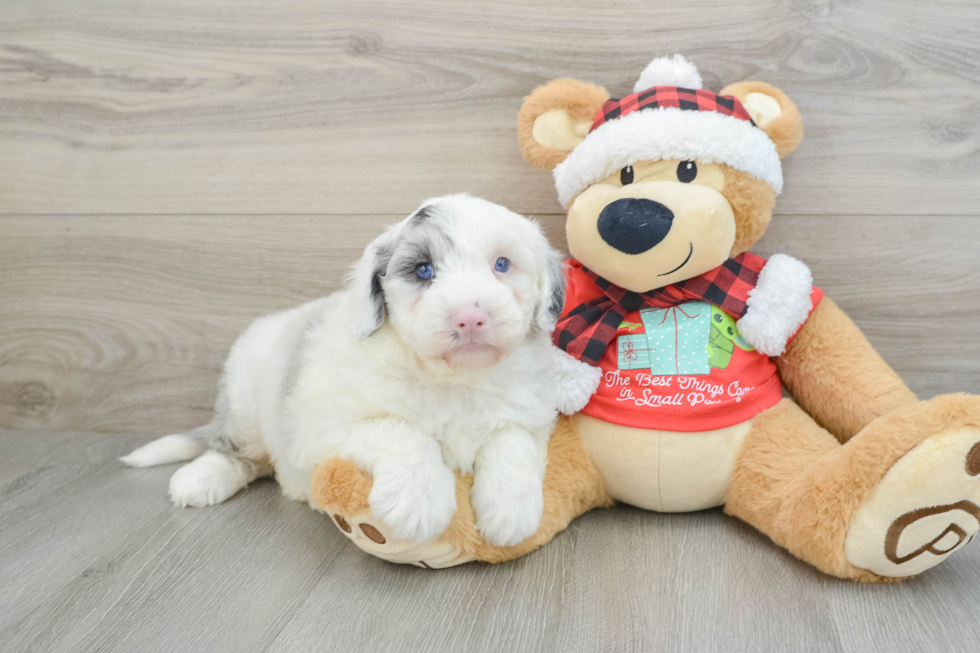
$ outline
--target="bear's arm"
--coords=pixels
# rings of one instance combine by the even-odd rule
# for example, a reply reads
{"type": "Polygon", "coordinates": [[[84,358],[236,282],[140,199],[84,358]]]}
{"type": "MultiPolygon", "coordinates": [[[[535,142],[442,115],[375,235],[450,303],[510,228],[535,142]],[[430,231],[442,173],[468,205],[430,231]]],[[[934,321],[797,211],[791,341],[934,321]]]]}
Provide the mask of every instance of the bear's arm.
{"type": "Polygon", "coordinates": [[[799,405],[843,443],[877,417],[916,401],[916,397],[900,378],[873,348],[858,327],[828,298],[824,297],[816,306],[810,316],[776,362],[782,382],[799,405]]]}

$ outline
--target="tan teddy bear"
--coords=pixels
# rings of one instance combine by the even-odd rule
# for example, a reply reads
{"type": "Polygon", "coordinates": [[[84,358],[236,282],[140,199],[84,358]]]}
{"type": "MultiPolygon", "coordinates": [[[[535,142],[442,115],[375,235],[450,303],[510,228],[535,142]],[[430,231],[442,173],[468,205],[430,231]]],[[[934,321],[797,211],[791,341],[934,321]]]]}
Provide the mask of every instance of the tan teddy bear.
{"type": "Polygon", "coordinates": [[[980,528],[980,397],[951,394],[920,403],[841,310],[816,287],[806,265],[784,254],[765,259],[746,252],[764,233],[783,182],[780,159],[798,147],[804,132],[798,109],[780,90],[761,82],[739,82],[716,93],[704,90],[697,70],[680,56],[653,60],[627,98],[611,100],[604,88],[563,78],[538,88],[525,100],[518,117],[518,137],[525,157],[533,166],[553,170],[559,200],[566,209],[570,260],[565,308],[554,335],[555,344],[579,360],[603,369],[603,382],[581,414],[560,420],[549,445],[544,514],[538,533],[516,547],[494,548],[479,538],[469,500],[470,476],[457,479],[458,512],[443,536],[423,545],[394,540],[366,504],[372,480],[350,463],[334,459],[320,464],[314,475],[314,500],[359,547],[385,560],[441,568],[475,559],[500,563],[542,546],[583,511],[620,501],[655,511],[689,511],[723,505],[727,513],[747,521],[795,555],[831,575],[867,582],[906,578],[934,566],[965,545],[980,528]]]}

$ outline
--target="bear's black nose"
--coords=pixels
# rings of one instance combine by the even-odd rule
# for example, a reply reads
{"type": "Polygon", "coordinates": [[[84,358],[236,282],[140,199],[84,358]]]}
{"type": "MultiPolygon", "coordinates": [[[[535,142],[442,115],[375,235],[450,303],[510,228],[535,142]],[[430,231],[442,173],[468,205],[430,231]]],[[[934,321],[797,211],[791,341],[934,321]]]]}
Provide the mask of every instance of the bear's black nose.
{"type": "Polygon", "coordinates": [[[610,246],[627,254],[640,254],[654,247],[664,239],[670,230],[674,216],[671,210],[659,203],[648,199],[623,198],[608,204],[602,211],[598,219],[597,227],[600,235],[610,246]]]}

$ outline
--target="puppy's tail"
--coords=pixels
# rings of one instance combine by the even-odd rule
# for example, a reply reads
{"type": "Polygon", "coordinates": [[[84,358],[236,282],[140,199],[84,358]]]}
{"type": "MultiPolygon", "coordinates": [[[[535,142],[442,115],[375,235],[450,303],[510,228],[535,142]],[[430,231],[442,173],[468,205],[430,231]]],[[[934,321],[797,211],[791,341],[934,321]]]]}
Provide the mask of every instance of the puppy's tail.
{"type": "Polygon", "coordinates": [[[188,432],[169,435],[160,438],[138,448],[129,454],[120,458],[120,462],[133,467],[147,467],[194,459],[204,453],[208,448],[207,444],[210,432],[210,425],[206,425],[188,432]]]}

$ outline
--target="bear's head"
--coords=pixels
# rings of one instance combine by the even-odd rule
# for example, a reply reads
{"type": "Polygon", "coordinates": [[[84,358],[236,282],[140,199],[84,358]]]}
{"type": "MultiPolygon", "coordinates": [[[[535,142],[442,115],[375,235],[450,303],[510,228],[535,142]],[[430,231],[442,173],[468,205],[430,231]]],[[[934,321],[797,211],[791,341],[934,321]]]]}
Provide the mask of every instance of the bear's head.
{"type": "Polygon", "coordinates": [[[776,196],[782,188],[781,158],[795,150],[803,136],[802,119],[794,104],[780,90],[761,82],[738,82],[716,94],[702,89],[702,80],[695,67],[678,55],[654,60],[642,74],[631,95],[616,101],[601,87],[571,79],[559,79],[536,89],[524,102],[519,114],[518,135],[525,159],[537,168],[552,169],[560,202],[567,211],[566,237],[571,255],[600,276],[629,291],[646,292],[705,273],[753,246],[767,228],[776,196]]]}

